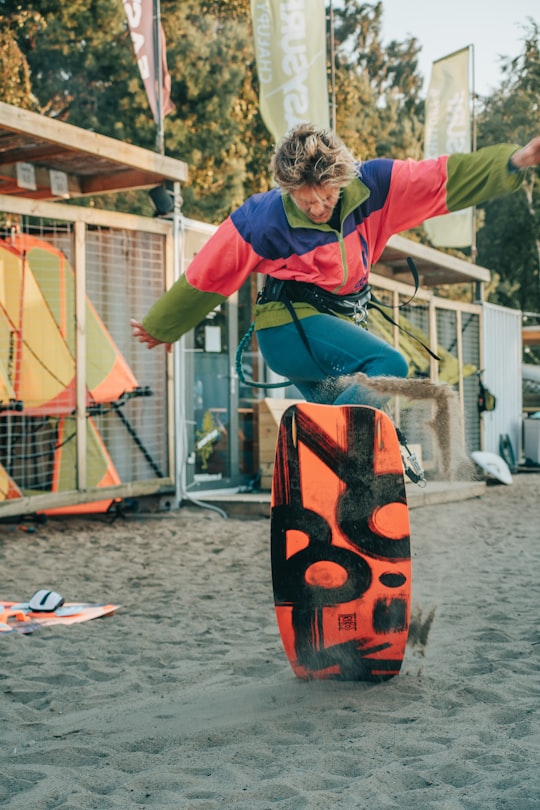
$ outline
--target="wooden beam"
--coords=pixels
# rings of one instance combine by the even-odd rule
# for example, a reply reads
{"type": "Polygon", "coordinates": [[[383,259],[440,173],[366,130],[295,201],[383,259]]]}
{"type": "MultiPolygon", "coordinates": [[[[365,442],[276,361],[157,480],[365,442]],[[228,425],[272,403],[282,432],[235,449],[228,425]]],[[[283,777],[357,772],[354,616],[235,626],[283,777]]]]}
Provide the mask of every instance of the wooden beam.
{"type": "Polygon", "coordinates": [[[87,487],[87,464],[86,381],[87,377],[86,350],[87,343],[86,320],[86,224],[80,221],[74,223],[75,246],[73,267],[75,280],[75,358],[76,380],[76,479],[78,491],[85,491],[87,487]]]}
{"type": "MultiPolygon", "coordinates": [[[[89,196],[128,190],[151,188],[162,183],[164,179],[162,175],[156,174],[116,166],[111,167],[111,171],[87,176],[81,175],[67,174],[68,191],[70,197],[89,196]]],[[[0,165],[0,193],[22,196],[34,199],[58,199],[52,194],[50,180],[49,169],[39,166],[35,167],[36,190],[31,190],[19,187],[17,183],[16,163],[9,164],[0,165]],[[2,186],[2,179],[7,184],[2,186]]]]}
{"type": "Polygon", "coordinates": [[[15,149],[9,149],[4,152],[0,151],[0,166],[20,161],[23,162],[35,162],[39,160],[50,160],[56,158],[60,158],[66,154],[66,149],[53,144],[44,144],[40,146],[30,144],[27,146],[21,146],[15,149]]]}
{"type": "Polygon", "coordinates": [[[80,178],[80,193],[84,195],[94,195],[118,191],[150,188],[159,185],[163,182],[163,176],[158,174],[152,174],[138,170],[122,170],[111,173],[80,178]]]}
{"type": "MultiPolygon", "coordinates": [[[[474,280],[488,282],[491,278],[490,270],[442,252],[431,247],[415,242],[400,235],[393,235],[388,242],[389,252],[396,249],[402,256],[405,262],[407,255],[420,262],[427,263],[442,274],[444,270],[451,271],[454,276],[458,274],[463,282],[474,280]]],[[[384,252],[379,262],[384,263],[384,252]]],[[[429,276],[429,272],[424,271],[427,280],[429,276]]]]}
{"type": "Polygon", "coordinates": [[[523,344],[529,346],[540,345],[540,324],[535,326],[527,326],[522,328],[522,336],[523,344]]]}
{"type": "Polygon", "coordinates": [[[169,477],[138,482],[124,483],[120,485],[100,488],[94,487],[84,492],[73,491],[62,493],[48,493],[37,495],[26,495],[22,497],[5,500],[0,503],[0,519],[21,515],[28,515],[46,511],[48,509],[57,508],[111,499],[121,500],[125,498],[143,497],[148,495],[167,494],[174,492],[174,483],[169,477]]]}
{"type": "Polygon", "coordinates": [[[12,215],[32,216],[72,222],[80,221],[90,225],[108,228],[117,228],[132,231],[140,231],[161,234],[166,237],[171,231],[173,225],[171,220],[156,217],[152,218],[105,209],[100,209],[66,204],[59,202],[31,200],[25,197],[0,194],[0,210],[12,215]]]}
{"type": "Polygon", "coordinates": [[[142,170],[169,180],[183,182],[188,180],[188,168],[186,163],[133,145],[68,124],[5,103],[0,101],[0,127],[10,131],[15,131],[25,135],[37,134],[38,139],[66,147],[80,153],[84,153],[105,159],[130,168],[142,170]]]}
{"type": "MultiPolygon", "coordinates": [[[[6,186],[0,184],[0,192],[7,194],[17,194],[24,197],[54,199],[51,189],[51,183],[49,169],[39,166],[35,166],[35,178],[37,187],[35,191],[24,188],[18,186],[17,179],[16,163],[6,163],[0,166],[0,180],[6,181],[8,185],[6,186]]],[[[75,196],[81,196],[81,188],[79,178],[72,174],[67,174],[68,190],[69,194],[75,196]]]]}

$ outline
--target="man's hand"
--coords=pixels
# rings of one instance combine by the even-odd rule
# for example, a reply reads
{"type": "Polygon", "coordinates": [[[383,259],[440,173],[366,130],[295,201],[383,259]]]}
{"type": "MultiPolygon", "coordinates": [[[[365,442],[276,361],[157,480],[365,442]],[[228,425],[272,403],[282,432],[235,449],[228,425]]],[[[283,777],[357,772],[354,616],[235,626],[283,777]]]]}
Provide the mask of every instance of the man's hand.
{"type": "Polygon", "coordinates": [[[539,165],[540,163],[540,135],[531,140],[528,144],[513,154],[510,159],[511,163],[515,168],[520,170],[539,165]]]}
{"type": "Polygon", "coordinates": [[[156,339],[148,333],[141,323],[132,318],[130,321],[130,325],[133,331],[132,332],[133,337],[142,343],[146,343],[148,349],[152,349],[160,345],[165,345],[168,352],[172,351],[172,344],[156,339]]]}

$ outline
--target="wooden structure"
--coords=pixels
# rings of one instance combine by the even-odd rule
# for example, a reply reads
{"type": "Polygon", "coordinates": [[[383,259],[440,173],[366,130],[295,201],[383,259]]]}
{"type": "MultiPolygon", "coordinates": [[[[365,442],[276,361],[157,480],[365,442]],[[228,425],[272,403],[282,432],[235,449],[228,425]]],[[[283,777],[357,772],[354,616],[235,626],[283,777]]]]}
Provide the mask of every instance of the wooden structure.
{"type": "MultiPolygon", "coordinates": [[[[411,240],[399,235],[393,235],[384,250],[380,260],[374,269],[378,275],[405,283],[410,284],[411,272],[407,263],[408,256],[413,258],[419,274],[420,286],[427,288],[434,288],[441,285],[464,283],[471,283],[480,286],[490,281],[490,271],[486,268],[444,253],[433,248],[411,240]]],[[[480,301],[481,295],[477,295],[476,299],[480,301]]]]}
{"type": "Polygon", "coordinates": [[[263,398],[258,405],[259,464],[261,477],[260,485],[262,489],[270,489],[272,481],[276,443],[279,425],[283,413],[289,406],[303,400],[289,399],[263,398]]]}
{"type": "Polygon", "coordinates": [[[158,186],[166,181],[183,182],[189,177],[186,163],[28,111],[0,102],[0,194],[36,200],[48,200],[72,198],[158,186]]]}
{"type": "MultiPolygon", "coordinates": [[[[0,223],[3,251],[14,254],[19,236],[35,238],[47,257],[61,257],[57,278],[72,279],[67,306],[73,314],[74,336],[71,349],[76,369],[75,409],[62,415],[26,416],[25,402],[11,404],[8,392],[18,373],[2,367],[5,391],[0,404],[0,518],[61,508],[73,509],[108,498],[112,501],[148,495],[170,498],[176,487],[175,417],[172,358],[148,357],[143,348],[130,338],[129,317],[143,314],[151,297],[157,297],[179,272],[177,218],[151,218],[66,203],[87,196],[138,189],[172,188],[177,214],[180,184],[189,178],[186,163],[0,102],[0,223]],[[100,363],[100,356],[93,351],[91,327],[95,313],[120,357],[127,362],[140,385],[114,401],[98,403],[89,398],[86,385],[88,368],[100,363]],[[116,475],[102,477],[102,481],[120,481],[116,485],[93,484],[92,463],[96,452],[116,475]],[[75,483],[67,488],[50,484],[55,478],[61,480],[62,464],[67,478],[75,483]],[[52,433],[51,423],[63,426],[52,433]]],[[[0,351],[7,365],[13,353],[7,342],[25,347],[24,327],[4,312],[0,351]]],[[[40,293],[34,284],[42,306],[46,294],[59,320],[67,288],[40,293]]],[[[14,287],[7,268],[2,268],[4,291],[14,287]]],[[[23,271],[34,279],[29,257],[22,253],[23,271]]],[[[43,366],[54,359],[44,351],[43,366]]],[[[44,276],[56,269],[52,265],[43,268],[44,276]]]]}
{"type": "Polygon", "coordinates": [[[540,324],[536,324],[522,327],[522,340],[524,346],[540,346],[540,324]]]}

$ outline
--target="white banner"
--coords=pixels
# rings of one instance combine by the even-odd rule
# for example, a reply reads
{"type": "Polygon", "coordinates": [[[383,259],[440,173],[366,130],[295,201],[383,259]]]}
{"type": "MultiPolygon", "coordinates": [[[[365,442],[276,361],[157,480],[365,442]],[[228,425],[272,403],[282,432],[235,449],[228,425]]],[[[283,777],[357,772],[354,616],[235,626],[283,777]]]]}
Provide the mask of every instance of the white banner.
{"type": "Polygon", "coordinates": [[[280,139],[290,128],[299,123],[306,122],[329,128],[329,113],[326,56],[326,16],[324,0],[250,0],[260,93],[259,99],[261,116],[276,141],[280,139]]]}
{"type": "MultiPolygon", "coordinates": [[[[457,152],[466,153],[471,152],[471,128],[469,74],[470,48],[465,48],[433,63],[431,77],[426,102],[424,158],[432,158],[457,152]]],[[[462,211],[454,212],[427,220],[423,225],[433,246],[461,248],[471,246],[473,233],[473,209],[469,208],[462,211]]]]}

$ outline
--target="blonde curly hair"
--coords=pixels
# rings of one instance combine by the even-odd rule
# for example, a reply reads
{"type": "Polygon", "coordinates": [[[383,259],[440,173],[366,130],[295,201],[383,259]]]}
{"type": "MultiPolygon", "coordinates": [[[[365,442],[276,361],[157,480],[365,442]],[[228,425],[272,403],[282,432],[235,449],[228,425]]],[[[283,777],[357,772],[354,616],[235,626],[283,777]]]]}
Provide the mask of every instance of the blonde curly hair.
{"type": "Polygon", "coordinates": [[[333,188],[342,188],[357,176],[359,163],[338,136],[331,130],[317,127],[312,124],[305,123],[295,126],[279,141],[274,150],[270,166],[275,182],[285,192],[294,191],[303,186],[312,186],[327,185],[333,188]]]}

